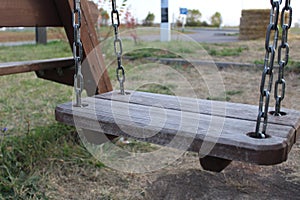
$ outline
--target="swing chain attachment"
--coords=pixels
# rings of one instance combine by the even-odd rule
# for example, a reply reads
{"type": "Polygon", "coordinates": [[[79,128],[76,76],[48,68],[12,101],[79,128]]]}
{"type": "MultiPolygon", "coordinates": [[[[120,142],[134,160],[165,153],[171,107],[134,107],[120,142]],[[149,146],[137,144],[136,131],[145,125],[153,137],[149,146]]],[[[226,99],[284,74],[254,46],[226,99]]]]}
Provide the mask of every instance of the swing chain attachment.
{"type": "Polygon", "coordinates": [[[270,95],[272,87],[273,81],[273,71],[276,51],[278,43],[279,30],[278,28],[279,14],[280,10],[279,9],[282,2],[281,0],[271,0],[270,2],[272,7],[270,13],[270,23],[267,28],[266,38],[265,43],[265,48],[266,52],[264,62],[264,68],[261,81],[260,90],[259,111],[257,119],[255,134],[255,138],[266,138],[266,132],[268,120],[268,112],[270,99],[270,95]],[[263,123],[262,131],[260,132],[261,123],[263,123]],[[273,33],[274,34],[273,41],[270,41],[273,33]],[[268,78],[268,84],[266,82],[268,78]]]}
{"type": "Polygon", "coordinates": [[[114,29],[115,36],[114,43],[114,51],[117,57],[117,61],[118,65],[116,71],[116,76],[118,81],[120,85],[120,93],[121,95],[125,95],[124,83],[125,81],[125,72],[124,68],[122,64],[122,58],[123,50],[122,41],[119,36],[119,32],[120,20],[119,11],[117,10],[116,1],[117,0],[112,0],[112,9],[111,13],[112,25],[114,29]]]}
{"type": "MultiPolygon", "coordinates": [[[[261,81],[260,90],[259,111],[257,119],[255,134],[255,138],[266,138],[266,132],[268,121],[268,113],[270,97],[273,81],[273,71],[275,59],[275,56],[278,44],[279,30],[278,26],[280,10],[279,10],[283,0],[270,0],[271,5],[272,7],[270,13],[270,23],[268,26],[267,30],[265,46],[266,52],[264,63],[264,68],[261,81]],[[271,36],[274,31],[273,44],[270,43],[271,36]],[[262,131],[260,131],[261,127],[262,119],[263,123],[262,131]],[[266,85],[266,80],[268,77],[268,85],[266,85]]],[[[288,32],[291,27],[292,21],[292,13],[291,0],[285,0],[285,4],[281,12],[280,25],[282,29],[281,34],[281,43],[279,47],[278,54],[278,65],[279,63],[278,78],[275,84],[275,90],[274,95],[276,102],[274,116],[281,116],[280,108],[281,106],[281,102],[285,96],[285,89],[286,83],[284,79],[284,67],[288,64],[289,56],[288,32]],[[288,21],[286,21],[286,14],[288,13],[287,17],[288,21]],[[282,59],[283,55],[285,57],[282,59]]]]}
{"type": "Polygon", "coordinates": [[[74,6],[72,22],[73,22],[74,34],[73,51],[73,55],[75,63],[74,87],[75,95],[76,93],[75,107],[82,107],[81,95],[84,87],[82,71],[81,72],[81,67],[83,56],[83,46],[81,40],[80,27],[81,29],[81,1],[79,0],[74,0],[74,6]]]}
{"type": "Polygon", "coordinates": [[[275,107],[275,111],[274,115],[277,116],[281,116],[281,103],[285,96],[285,89],[286,83],[284,77],[284,71],[285,67],[288,63],[289,57],[289,55],[288,32],[291,27],[292,23],[292,8],[290,4],[291,0],[285,0],[285,5],[282,10],[281,14],[281,18],[280,25],[282,30],[281,43],[278,50],[278,65],[279,63],[278,79],[275,83],[275,88],[274,97],[276,102],[275,107]],[[288,20],[286,23],[286,15],[288,20]],[[281,89],[281,94],[279,95],[280,91],[281,89]]]}

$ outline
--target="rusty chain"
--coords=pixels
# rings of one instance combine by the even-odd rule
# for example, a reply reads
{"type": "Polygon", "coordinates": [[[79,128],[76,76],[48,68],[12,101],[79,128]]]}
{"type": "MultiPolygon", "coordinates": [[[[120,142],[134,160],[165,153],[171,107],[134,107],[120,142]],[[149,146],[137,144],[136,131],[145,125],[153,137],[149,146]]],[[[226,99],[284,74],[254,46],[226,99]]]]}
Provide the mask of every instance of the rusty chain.
{"type": "Polygon", "coordinates": [[[118,65],[116,71],[116,76],[118,81],[120,85],[120,93],[123,95],[125,95],[124,83],[125,81],[125,72],[124,68],[122,64],[122,52],[123,54],[122,40],[120,39],[119,32],[120,20],[119,11],[117,10],[116,1],[117,0],[112,0],[112,9],[111,13],[112,25],[114,29],[115,36],[114,43],[114,51],[117,57],[117,61],[118,65]]]}

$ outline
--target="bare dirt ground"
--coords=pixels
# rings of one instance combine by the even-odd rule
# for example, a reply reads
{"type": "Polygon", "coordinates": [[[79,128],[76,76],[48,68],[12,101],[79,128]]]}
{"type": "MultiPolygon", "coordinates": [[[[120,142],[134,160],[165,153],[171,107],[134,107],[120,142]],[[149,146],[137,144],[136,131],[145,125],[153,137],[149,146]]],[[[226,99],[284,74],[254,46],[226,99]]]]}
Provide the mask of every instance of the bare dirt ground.
{"type": "MultiPolygon", "coordinates": [[[[232,162],[232,164],[221,173],[213,173],[205,171],[200,168],[198,156],[197,154],[187,152],[173,163],[160,170],[143,174],[134,174],[117,171],[106,167],[102,168],[82,168],[79,164],[74,166],[63,160],[54,162],[53,166],[44,166],[44,169],[37,173],[42,174],[46,183],[43,187],[46,194],[51,199],[135,199],[173,199],[171,200],[199,199],[300,199],[300,140],[294,146],[290,154],[287,162],[274,166],[260,166],[237,162],[232,162]]],[[[258,96],[259,80],[261,76],[261,69],[247,69],[230,68],[219,71],[223,79],[226,91],[239,91],[236,95],[231,95],[229,101],[236,102],[253,104],[257,105],[258,101],[258,96]]],[[[263,41],[249,41],[229,44],[232,46],[237,46],[246,45],[250,51],[243,52],[240,56],[218,57],[213,58],[217,61],[226,61],[246,63],[253,63],[253,60],[262,60],[264,55],[263,50],[264,45],[263,41]]],[[[300,110],[300,74],[291,73],[286,74],[287,84],[287,96],[283,104],[284,107],[300,110]]],[[[300,56],[299,52],[300,46],[298,39],[291,42],[292,49],[291,58],[295,61],[300,61],[300,56]]],[[[200,88],[199,80],[195,78],[190,70],[181,72],[186,74],[200,88]]],[[[215,48],[224,48],[221,46],[215,48]]]]}

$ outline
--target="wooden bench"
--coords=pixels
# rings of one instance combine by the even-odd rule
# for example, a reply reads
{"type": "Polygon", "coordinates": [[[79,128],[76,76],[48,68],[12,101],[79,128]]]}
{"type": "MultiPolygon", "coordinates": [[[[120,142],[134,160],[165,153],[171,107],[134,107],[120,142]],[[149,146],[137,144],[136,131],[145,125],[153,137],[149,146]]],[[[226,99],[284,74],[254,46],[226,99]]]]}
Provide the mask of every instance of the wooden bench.
{"type": "Polygon", "coordinates": [[[73,58],[56,58],[56,59],[36,60],[30,61],[12,62],[0,63],[0,76],[13,74],[20,73],[24,73],[28,72],[39,71],[48,69],[61,68],[69,67],[74,65],[74,61],[73,58]]]}
{"type": "Polygon", "coordinates": [[[130,137],[139,140],[161,145],[165,145],[174,148],[198,152],[203,150],[200,150],[202,144],[210,145],[212,149],[208,152],[200,152],[209,154],[200,159],[200,163],[205,169],[213,171],[220,171],[226,167],[232,160],[254,163],[260,165],[271,165],[280,163],[287,160],[288,154],[297,138],[300,127],[300,112],[292,110],[283,109],[287,114],[286,116],[278,117],[270,115],[267,134],[270,136],[265,139],[258,139],[252,138],[247,135],[255,129],[257,114],[258,110],[256,106],[188,98],[140,92],[130,92],[130,95],[123,96],[114,91],[91,97],[84,98],[83,102],[88,104],[88,106],[80,108],[72,106],[71,102],[63,104],[57,106],[55,114],[57,121],[83,129],[110,135],[130,137]]]}
{"type": "Polygon", "coordinates": [[[4,63],[0,63],[0,76],[15,74],[19,73],[36,72],[36,75],[40,78],[53,81],[64,84],[72,86],[73,84],[74,78],[73,80],[74,74],[74,62],[73,58],[54,58],[56,59],[35,60],[31,61],[11,62],[4,63]]]}

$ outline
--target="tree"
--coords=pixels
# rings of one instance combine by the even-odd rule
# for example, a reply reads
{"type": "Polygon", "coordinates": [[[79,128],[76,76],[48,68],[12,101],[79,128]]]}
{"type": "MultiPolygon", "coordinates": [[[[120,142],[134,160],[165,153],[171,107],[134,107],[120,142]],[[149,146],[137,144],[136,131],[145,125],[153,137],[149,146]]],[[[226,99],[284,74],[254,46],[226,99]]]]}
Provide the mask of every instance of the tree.
{"type": "Polygon", "coordinates": [[[155,19],[155,15],[152,13],[148,12],[148,14],[144,21],[143,20],[143,25],[148,26],[152,26],[154,22],[155,19]]]}
{"type": "Polygon", "coordinates": [[[100,20],[101,25],[103,25],[107,26],[108,24],[108,20],[109,22],[110,17],[107,11],[102,8],[100,8],[99,13],[100,11],[101,22],[100,20]]]}
{"type": "Polygon", "coordinates": [[[220,27],[220,26],[222,23],[222,18],[221,13],[217,12],[215,14],[211,16],[211,25],[215,27],[220,27]]]}
{"type": "Polygon", "coordinates": [[[136,21],[134,17],[130,11],[128,7],[125,14],[125,18],[126,28],[127,28],[135,43],[136,45],[137,43],[137,33],[135,28],[136,26],[136,21]]]}
{"type": "Polygon", "coordinates": [[[201,25],[201,21],[200,20],[202,16],[202,14],[199,10],[195,9],[191,9],[193,10],[188,10],[187,18],[186,21],[187,19],[186,24],[189,26],[199,26],[201,25]]]}

